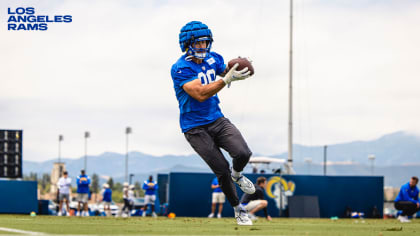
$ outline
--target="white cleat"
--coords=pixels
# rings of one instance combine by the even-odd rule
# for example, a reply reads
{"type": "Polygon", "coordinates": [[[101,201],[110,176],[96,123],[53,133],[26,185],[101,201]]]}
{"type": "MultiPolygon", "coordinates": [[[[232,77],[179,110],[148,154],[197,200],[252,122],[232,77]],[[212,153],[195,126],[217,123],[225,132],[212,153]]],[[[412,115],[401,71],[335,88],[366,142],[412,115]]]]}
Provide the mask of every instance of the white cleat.
{"type": "Polygon", "coordinates": [[[242,175],[238,178],[236,178],[232,176],[232,180],[237,184],[244,193],[251,194],[255,193],[255,187],[253,183],[246,177],[243,175],[242,175]]]}
{"type": "Polygon", "coordinates": [[[154,212],[152,212],[152,217],[157,218],[158,217],[156,213],[154,212]]]}
{"type": "Polygon", "coordinates": [[[238,225],[253,225],[252,221],[249,218],[246,209],[241,205],[239,205],[237,209],[233,210],[235,211],[235,216],[238,225]]]}
{"type": "Polygon", "coordinates": [[[408,218],[408,216],[399,216],[398,219],[399,219],[401,223],[407,223],[411,222],[408,218]]]}
{"type": "Polygon", "coordinates": [[[222,218],[221,214],[217,214],[217,218],[222,218]]]}
{"type": "Polygon", "coordinates": [[[146,217],[146,211],[143,211],[142,216],[142,217],[146,217]]]}
{"type": "Polygon", "coordinates": [[[57,215],[58,216],[62,216],[62,212],[60,210],[57,215]]]}
{"type": "Polygon", "coordinates": [[[214,217],[214,213],[210,213],[208,216],[208,218],[213,218],[214,217]]]}
{"type": "Polygon", "coordinates": [[[253,221],[256,221],[258,219],[254,214],[250,213],[248,213],[249,218],[253,221]]]}

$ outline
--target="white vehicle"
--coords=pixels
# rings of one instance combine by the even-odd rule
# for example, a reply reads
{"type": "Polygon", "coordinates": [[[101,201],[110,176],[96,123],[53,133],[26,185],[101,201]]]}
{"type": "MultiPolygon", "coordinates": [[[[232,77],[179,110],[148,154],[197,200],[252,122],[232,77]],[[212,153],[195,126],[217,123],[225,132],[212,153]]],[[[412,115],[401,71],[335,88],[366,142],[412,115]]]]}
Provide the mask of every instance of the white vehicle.
{"type": "MultiPolygon", "coordinates": [[[[98,211],[100,213],[104,212],[104,202],[100,202],[97,204],[89,206],[90,207],[92,211],[98,211]]],[[[111,202],[110,209],[111,213],[113,216],[117,216],[119,211],[119,207],[114,203],[116,202],[111,202]]]]}

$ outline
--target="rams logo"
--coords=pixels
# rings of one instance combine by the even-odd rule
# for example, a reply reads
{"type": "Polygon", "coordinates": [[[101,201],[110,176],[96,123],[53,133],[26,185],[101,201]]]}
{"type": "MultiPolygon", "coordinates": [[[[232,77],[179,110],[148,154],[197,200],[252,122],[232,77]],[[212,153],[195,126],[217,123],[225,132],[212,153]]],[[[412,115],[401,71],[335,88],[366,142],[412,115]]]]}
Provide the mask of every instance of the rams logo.
{"type": "Polygon", "coordinates": [[[84,183],[88,181],[89,180],[85,177],[81,177],[80,179],[80,183],[84,183]]]}
{"type": "Polygon", "coordinates": [[[293,196],[296,187],[294,182],[292,181],[287,181],[281,177],[277,176],[274,176],[269,179],[268,178],[267,184],[265,190],[267,195],[275,201],[276,205],[279,209],[285,209],[287,205],[287,197],[289,196],[293,196]]]}

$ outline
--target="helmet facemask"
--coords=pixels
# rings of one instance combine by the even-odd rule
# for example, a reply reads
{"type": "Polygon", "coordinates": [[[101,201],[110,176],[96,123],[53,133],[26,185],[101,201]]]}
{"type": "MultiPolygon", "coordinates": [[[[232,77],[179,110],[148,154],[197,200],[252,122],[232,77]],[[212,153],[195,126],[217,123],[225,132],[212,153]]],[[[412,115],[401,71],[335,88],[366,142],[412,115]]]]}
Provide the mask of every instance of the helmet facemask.
{"type": "Polygon", "coordinates": [[[212,38],[208,37],[199,37],[201,38],[191,40],[191,42],[188,47],[187,54],[194,57],[198,59],[204,59],[210,51],[212,43],[212,38]],[[202,41],[206,41],[206,47],[204,48],[198,48],[194,47],[194,45],[202,41]]]}

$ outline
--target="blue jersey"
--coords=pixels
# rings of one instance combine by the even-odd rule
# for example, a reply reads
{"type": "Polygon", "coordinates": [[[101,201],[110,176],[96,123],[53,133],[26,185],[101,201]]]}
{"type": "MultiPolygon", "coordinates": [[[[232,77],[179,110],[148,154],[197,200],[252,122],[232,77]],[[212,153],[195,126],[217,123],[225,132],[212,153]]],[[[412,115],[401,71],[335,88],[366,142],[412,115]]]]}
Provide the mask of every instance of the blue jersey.
{"type": "Polygon", "coordinates": [[[402,201],[409,201],[415,203],[419,203],[419,199],[418,198],[419,194],[419,190],[416,185],[414,188],[410,188],[409,183],[408,183],[402,186],[398,195],[395,200],[395,202],[402,201]]]}
{"type": "Polygon", "coordinates": [[[91,182],[90,177],[86,175],[81,175],[77,177],[77,193],[89,193],[89,186],[91,182]]]}
{"type": "Polygon", "coordinates": [[[112,190],[110,188],[106,188],[103,193],[103,201],[107,202],[111,202],[112,200],[112,190]]]}
{"type": "Polygon", "coordinates": [[[216,75],[220,75],[225,70],[226,66],[224,63],[223,57],[214,52],[210,52],[201,64],[197,64],[185,55],[181,56],[178,60],[172,67],[171,72],[176,96],[178,100],[180,112],[180,125],[183,133],[195,127],[211,123],[223,116],[219,106],[219,99],[217,94],[202,102],[195,99],[185,92],[182,86],[187,83],[196,79],[200,79],[202,84],[204,85],[212,83],[216,81],[216,75]]]}
{"type": "MultiPolygon", "coordinates": [[[[217,177],[215,177],[212,182],[212,185],[219,185],[217,177]]],[[[218,187],[214,189],[213,188],[213,192],[220,193],[218,192],[222,192],[222,191],[220,187],[218,187]]]]}
{"type": "Polygon", "coordinates": [[[143,189],[145,190],[145,195],[155,195],[155,191],[158,189],[158,185],[157,182],[153,181],[146,180],[148,181],[144,181],[142,188],[143,189]],[[148,184],[153,183],[153,185],[150,185],[148,184]]]}

